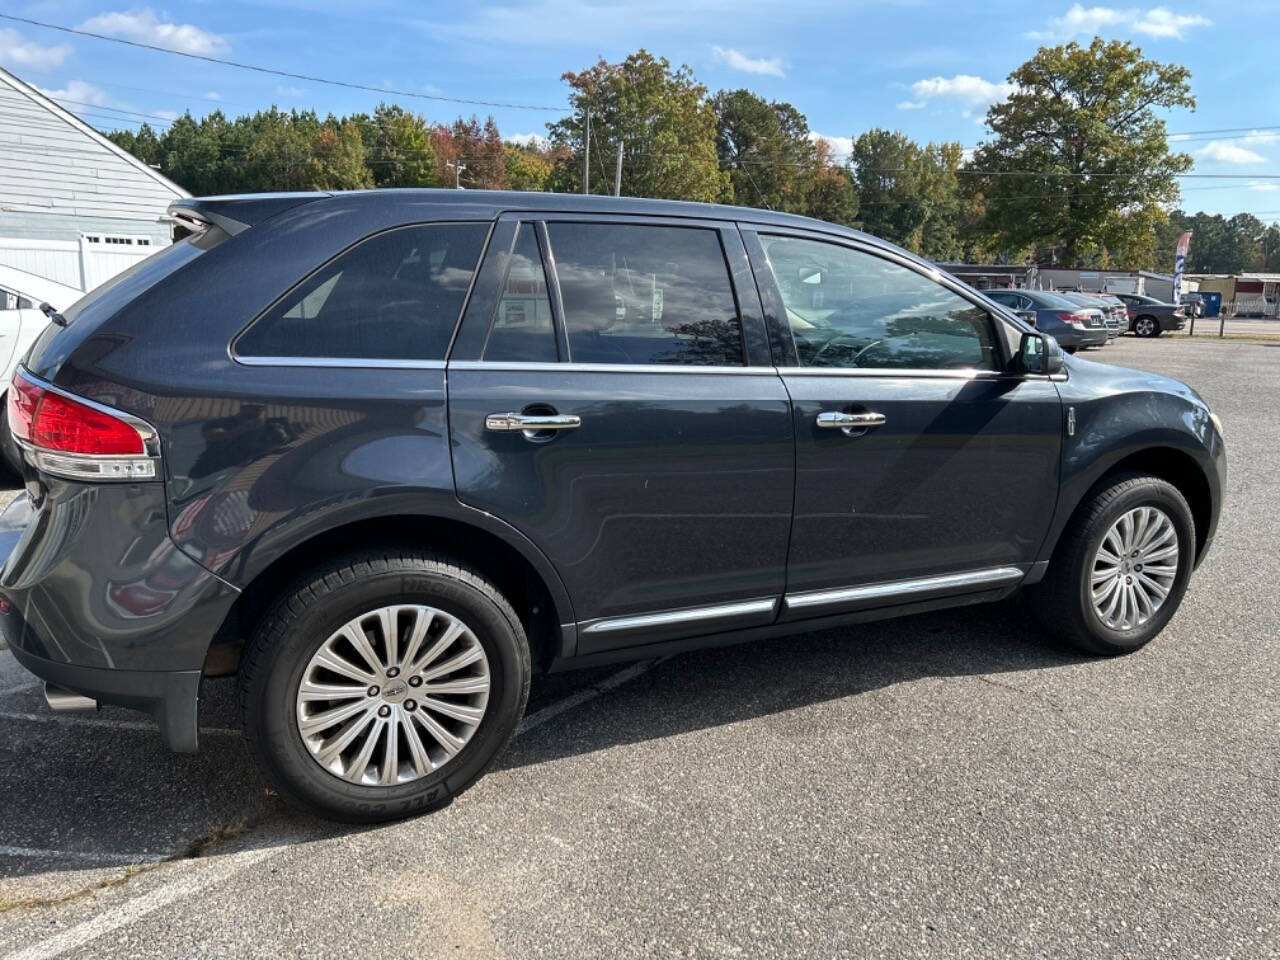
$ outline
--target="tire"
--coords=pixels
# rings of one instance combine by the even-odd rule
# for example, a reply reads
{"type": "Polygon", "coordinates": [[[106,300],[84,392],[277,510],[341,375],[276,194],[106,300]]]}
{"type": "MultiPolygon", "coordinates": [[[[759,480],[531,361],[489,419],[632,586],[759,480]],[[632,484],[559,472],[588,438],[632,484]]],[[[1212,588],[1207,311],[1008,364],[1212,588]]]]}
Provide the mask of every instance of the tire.
{"type": "Polygon", "coordinates": [[[1160,321],[1155,317],[1148,315],[1143,315],[1134,319],[1132,326],[1133,331],[1135,335],[1141,338],[1159,337],[1161,331],[1160,321]]]}
{"type": "Polygon", "coordinates": [[[0,396],[0,479],[15,485],[21,485],[23,478],[22,462],[20,452],[9,428],[7,413],[7,394],[0,396]]]}
{"type": "MultiPolygon", "coordinates": [[[[1044,580],[1029,591],[1033,608],[1046,630],[1059,639],[1089,653],[1111,656],[1135,651],[1157,636],[1176,612],[1185,593],[1194,561],[1195,535],[1193,518],[1185,497],[1167,481],[1145,474],[1127,473],[1105,478],[1088,494],[1065,529],[1044,580]],[[1124,557],[1129,566],[1110,566],[1098,551],[1117,523],[1133,511],[1146,511],[1150,530],[1157,530],[1153,509],[1168,520],[1178,550],[1173,562],[1158,555],[1167,549],[1168,542],[1155,549],[1148,546],[1135,564],[1133,556],[1124,557]],[[1096,570],[1103,574],[1116,568],[1116,586],[1125,581],[1139,584],[1134,590],[1155,598],[1155,590],[1142,585],[1153,581],[1168,591],[1151,612],[1144,612],[1139,604],[1132,624],[1121,623],[1118,609],[1110,624],[1095,605],[1090,583],[1096,570]],[[1139,577],[1144,560],[1148,576],[1139,577]]],[[[1111,578],[1099,584],[1099,589],[1109,589],[1111,578]]],[[[1139,545],[1140,535],[1132,541],[1139,545]]]]}
{"type": "Polygon", "coordinates": [[[449,558],[414,550],[349,555],[311,573],[291,585],[256,627],[246,647],[239,672],[239,696],[244,733],[266,777],[285,798],[311,812],[345,822],[380,822],[440,809],[477,780],[502,752],[514,733],[527,703],[531,673],[530,650],[519,618],[503,595],[477,571],[449,558]],[[341,632],[358,618],[369,651],[383,663],[400,664],[410,656],[421,666],[412,676],[384,667],[367,690],[359,674],[375,672],[341,632]],[[319,661],[321,648],[357,666],[357,673],[333,673],[319,661]],[[325,755],[358,720],[365,732],[332,758],[325,755]],[[427,702],[479,714],[478,724],[428,709],[427,702]],[[300,691],[305,680],[309,692],[343,689],[341,699],[303,699],[300,691]],[[458,649],[473,662],[433,680],[429,672],[461,659],[458,649]],[[347,705],[359,713],[330,726],[322,715],[347,705]],[[429,719],[462,744],[449,754],[446,737],[435,737],[424,724],[429,719]],[[372,738],[371,771],[360,773],[361,747],[372,738]],[[420,617],[428,618],[415,655],[409,652],[420,617]],[[438,691],[460,680],[484,692],[438,691]],[[386,623],[395,623],[396,653],[388,653],[386,623]],[[304,737],[302,728],[307,717],[325,725],[304,737]],[[455,641],[445,637],[455,623],[463,626],[455,641]],[[388,621],[377,612],[389,608],[397,610],[388,621]],[[385,732],[397,734],[394,753],[385,732]],[[423,750],[410,747],[410,730],[423,750]]]}

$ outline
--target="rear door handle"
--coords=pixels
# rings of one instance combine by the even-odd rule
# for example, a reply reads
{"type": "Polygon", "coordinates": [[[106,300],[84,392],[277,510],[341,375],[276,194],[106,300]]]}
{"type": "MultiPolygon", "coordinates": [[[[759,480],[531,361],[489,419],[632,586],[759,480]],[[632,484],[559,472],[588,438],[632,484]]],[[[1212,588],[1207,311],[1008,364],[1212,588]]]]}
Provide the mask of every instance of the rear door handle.
{"type": "Polygon", "coordinates": [[[819,428],[830,429],[846,429],[863,430],[883,426],[886,422],[885,415],[875,412],[855,413],[833,412],[822,412],[817,415],[816,424],[819,428]]]}
{"type": "Polygon", "coordinates": [[[485,428],[490,431],[499,432],[562,430],[577,429],[581,424],[581,419],[578,415],[544,414],[531,415],[514,412],[489,414],[485,420],[485,428]]]}

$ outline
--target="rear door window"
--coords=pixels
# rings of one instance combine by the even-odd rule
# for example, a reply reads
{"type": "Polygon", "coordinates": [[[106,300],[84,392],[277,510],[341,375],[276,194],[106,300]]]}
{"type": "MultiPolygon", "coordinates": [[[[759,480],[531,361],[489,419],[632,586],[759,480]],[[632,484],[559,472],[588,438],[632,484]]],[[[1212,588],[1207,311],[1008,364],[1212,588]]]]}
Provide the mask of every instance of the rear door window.
{"type": "Polygon", "coordinates": [[[332,358],[398,360],[443,360],[459,316],[488,233],[489,223],[451,223],[402,227],[369,237],[328,263],[278,301],[236,340],[235,351],[238,356],[265,358],[332,358]]]}
{"type": "Polygon", "coordinates": [[[552,222],[547,225],[560,290],[571,361],[579,363],[738,366],[745,364],[739,313],[718,232],[714,229],[648,224],[552,222]]]}

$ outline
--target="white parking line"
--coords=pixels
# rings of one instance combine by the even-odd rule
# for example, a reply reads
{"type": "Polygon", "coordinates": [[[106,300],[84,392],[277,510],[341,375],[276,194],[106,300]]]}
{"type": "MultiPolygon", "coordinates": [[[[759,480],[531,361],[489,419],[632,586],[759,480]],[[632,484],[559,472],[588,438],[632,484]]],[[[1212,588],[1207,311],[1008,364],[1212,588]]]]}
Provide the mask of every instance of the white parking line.
{"type": "Polygon", "coordinates": [[[20,683],[5,687],[0,689],[0,696],[26,691],[40,686],[44,682],[36,678],[32,678],[20,683]]]}
{"type": "Polygon", "coordinates": [[[140,853],[128,854],[105,852],[57,850],[0,845],[0,856],[42,859],[77,860],[107,864],[129,865],[158,862],[169,857],[162,854],[144,854],[140,853]]]}
{"type": "Polygon", "coordinates": [[[599,683],[568,696],[524,717],[516,732],[517,737],[565,712],[591,700],[641,675],[666,658],[660,658],[637,663],[611,675],[599,683]]]}
{"type": "MultiPolygon", "coordinates": [[[[210,866],[113,907],[46,940],[7,955],[3,960],[53,960],[98,938],[135,922],[174,902],[197,894],[206,888],[225,882],[240,872],[292,847],[287,841],[278,846],[244,851],[211,860],[210,866]]],[[[553,703],[525,717],[515,733],[517,737],[574,707],[581,705],[639,676],[666,658],[660,658],[626,667],[592,686],[553,703]]],[[[0,712],[0,719],[75,721],[115,727],[135,726],[126,722],[0,712]]],[[[215,728],[204,732],[239,733],[215,728]]],[[[150,729],[146,723],[135,725],[150,729]]]]}
{"type": "Polygon", "coordinates": [[[52,960],[107,934],[133,923],[174,902],[193,895],[210,886],[224,882],[237,873],[269,858],[287,847],[267,847],[232,854],[212,863],[207,869],[190,874],[123,903],[48,939],[7,955],[6,960],[52,960]]]}
{"type": "MultiPolygon", "coordinates": [[[[50,723],[75,726],[84,726],[124,730],[157,731],[155,724],[142,721],[121,721],[69,714],[59,714],[55,713],[41,714],[7,711],[0,711],[0,721],[5,720],[39,723],[50,723]]],[[[198,730],[201,735],[225,736],[239,736],[241,731],[234,728],[203,727],[198,730]]]]}

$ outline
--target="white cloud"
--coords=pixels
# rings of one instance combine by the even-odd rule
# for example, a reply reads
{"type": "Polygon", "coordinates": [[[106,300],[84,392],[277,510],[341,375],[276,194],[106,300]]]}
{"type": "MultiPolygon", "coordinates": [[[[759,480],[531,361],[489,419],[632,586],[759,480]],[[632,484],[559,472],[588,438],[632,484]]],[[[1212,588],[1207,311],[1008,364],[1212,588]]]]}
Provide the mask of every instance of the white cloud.
{"type": "Polygon", "coordinates": [[[537,133],[517,133],[504,136],[504,141],[515,143],[522,146],[535,146],[540,148],[546,146],[548,142],[545,136],[537,133]]]}
{"type": "Polygon", "coordinates": [[[191,24],[178,24],[164,20],[151,9],[138,9],[129,11],[109,12],[92,17],[79,25],[79,29],[154,45],[181,52],[206,56],[226,52],[229,48],[228,42],[220,35],[203,30],[191,24]]]}
{"type": "Polygon", "coordinates": [[[1202,15],[1173,13],[1168,7],[1159,6],[1146,9],[1134,8],[1088,7],[1076,2],[1064,15],[1051,19],[1047,30],[1030,32],[1029,37],[1042,40],[1062,40],[1081,35],[1134,33],[1156,38],[1184,39],[1187,31],[1194,28],[1212,26],[1212,21],[1202,15]]]}
{"type": "Polygon", "coordinates": [[[786,77],[780,58],[752,58],[734,48],[723,48],[719,46],[712,46],[712,58],[714,62],[728,66],[731,70],[753,74],[786,77]]]}
{"type": "Polygon", "coordinates": [[[216,91],[209,91],[204,94],[204,98],[211,101],[220,101],[223,99],[222,94],[216,91]]]}
{"type": "Polygon", "coordinates": [[[904,100],[896,104],[897,108],[901,110],[916,110],[924,108],[927,104],[923,101],[904,100]]]}
{"type": "Polygon", "coordinates": [[[1267,159],[1255,151],[1231,142],[1220,140],[1213,140],[1197,151],[1196,155],[1209,160],[1229,164],[1241,165],[1263,163],[1267,159]]]}
{"type": "Polygon", "coordinates": [[[1262,131],[1254,130],[1242,138],[1243,143],[1255,146],[1261,146],[1272,145],[1280,143],[1280,132],[1270,131],[1262,131]]]}
{"type": "Polygon", "coordinates": [[[85,104],[96,106],[108,106],[112,103],[110,96],[103,90],[90,83],[79,80],[72,80],[63,87],[58,89],[39,88],[45,95],[58,102],[74,113],[85,104]],[[62,101],[72,101],[67,104],[62,101]]]}
{"type": "Polygon", "coordinates": [[[1280,190],[1280,186],[1275,183],[1259,182],[1252,182],[1248,185],[1250,190],[1258,192],[1272,192],[1280,190]]]}
{"type": "Polygon", "coordinates": [[[289,99],[295,99],[301,97],[308,92],[304,89],[296,86],[288,85],[278,85],[275,89],[276,95],[282,98],[289,99]]]}
{"type": "Polygon", "coordinates": [[[811,131],[807,137],[812,141],[824,140],[831,146],[837,161],[843,161],[851,154],[853,147],[853,138],[846,136],[832,136],[811,131]]]}
{"type": "Polygon", "coordinates": [[[983,112],[991,105],[1005,99],[1016,89],[1015,85],[1005,82],[992,82],[973,75],[958,74],[949,78],[938,76],[917,81],[910,86],[916,101],[922,105],[932,99],[947,99],[957,101],[962,105],[962,115],[967,118],[983,112]]]}
{"type": "Polygon", "coordinates": [[[51,70],[61,66],[73,51],[69,45],[61,44],[46,46],[26,39],[14,29],[0,29],[0,65],[11,68],[18,72],[51,70]]]}

